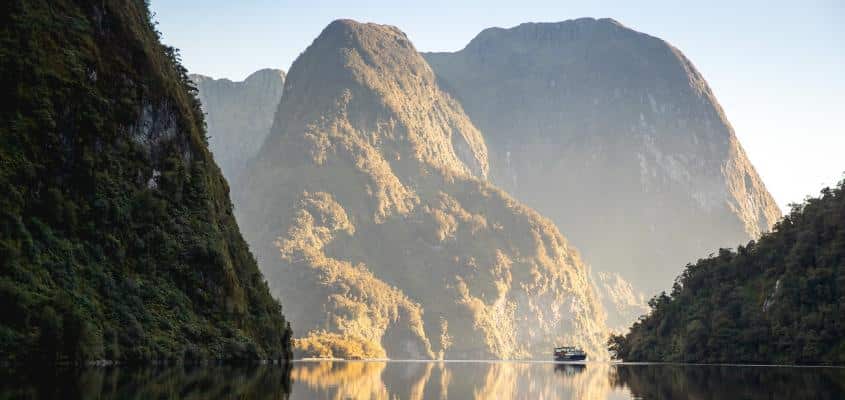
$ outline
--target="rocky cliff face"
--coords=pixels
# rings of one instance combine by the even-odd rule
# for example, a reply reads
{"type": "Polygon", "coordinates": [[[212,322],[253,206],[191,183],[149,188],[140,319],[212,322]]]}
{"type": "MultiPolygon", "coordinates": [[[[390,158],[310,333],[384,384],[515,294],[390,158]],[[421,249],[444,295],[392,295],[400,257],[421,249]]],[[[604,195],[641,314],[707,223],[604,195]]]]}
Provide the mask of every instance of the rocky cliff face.
{"type": "Polygon", "coordinates": [[[649,310],[646,297],[643,292],[635,289],[630,282],[626,280],[618,273],[599,271],[594,271],[593,277],[597,287],[597,292],[603,306],[607,313],[609,327],[616,332],[623,332],[627,330],[631,322],[640,316],[647,314],[649,310]]]}
{"type": "Polygon", "coordinates": [[[506,358],[546,355],[554,343],[573,343],[584,347],[599,359],[604,353],[604,316],[583,262],[551,222],[484,181],[489,169],[485,141],[457,103],[440,89],[429,66],[416,51],[404,33],[393,27],[342,20],[329,25],[291,67],[271,134],[235,191],[239,199],[238,217],[275,293],[288,304],[287,311],[298,328],[296,346],[306,356],[387,357],[506,358]]]}
{"type": "Polygon", "coordinates": [[[174,49],[161,45],[144,0],[34,1],[5,3],[0,14],[0,89],[7,99],[0,108],[0,308],[0,363],[80,363],[103,359],[126,362],[214,359],[290,358],[290,329],[261,275],[234,219],[226,182],[208,150],[199,104],[174,49]]]}
{"type": "Polygon", "coordinates": [[[234,82],[228,79],[214,79],[206,76],[195,74],[190,75],[191,80],[195,83],[206,119],[209,147],[228,182],[234,182],[242,172],[248,160],[256,154],[269,133],[278,104],[281,98],[285,75],[283,71],[276,69],[262,69],[252,74],[241,82],[234,82]]]}
{"type": "Polygon", "coordinates": [[[633,283],[634,289],[650,294],[666,289],[684,265],[722,246],[731,246],[757,237],[774,223],[781,214],[744,152],[722,110],[702,76],[681,52],[664,41],[629,29],[614,20],[588,18],[555,23],[526,23],[511,29],[492,28],[483,31],[460,52],[425,54],[441,85],[459,101],[487,141],[492,181],[550,218],[567,234],[597,271],[616,273],[633,283]]]}

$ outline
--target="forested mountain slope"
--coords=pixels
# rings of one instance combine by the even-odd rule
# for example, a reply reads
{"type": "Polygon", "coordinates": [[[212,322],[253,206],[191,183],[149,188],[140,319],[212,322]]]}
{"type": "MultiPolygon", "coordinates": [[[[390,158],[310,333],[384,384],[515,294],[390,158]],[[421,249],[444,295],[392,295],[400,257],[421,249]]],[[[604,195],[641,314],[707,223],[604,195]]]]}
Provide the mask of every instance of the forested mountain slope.
{"type": "Polygon", "coordinates": [[[202,114],[193,89],[174,49],[161,45],[144,0],[34,0],[3,2],[0,6],[0,90],[5,98],[0,111],[0,335],[0,363],[46,362],[75,363],[104,359],[125,362],[207,358],[222,359],[262,359],[290,357],[290,330],[278,302],[273,299],[234,219],[227,184],[207,148],[202,114]]]}
{"type": "Polygon", "coordinates": [[[648,316],[635,324],[627,335],[614,337],[611,343],[619,357],[627,361],[674,361],[740,363],[792,363],[811,364],[822,363],[845,364],[845,237],[845,180],[836,188],[823,190],[820,197],[807,200],[803,205],[793,207],[792,212],[776,224],[772,232],[733,251],[724,249],[716,255],[687,266],[670,294],[657,297],[650,302],[652,309],[648,316]]]}

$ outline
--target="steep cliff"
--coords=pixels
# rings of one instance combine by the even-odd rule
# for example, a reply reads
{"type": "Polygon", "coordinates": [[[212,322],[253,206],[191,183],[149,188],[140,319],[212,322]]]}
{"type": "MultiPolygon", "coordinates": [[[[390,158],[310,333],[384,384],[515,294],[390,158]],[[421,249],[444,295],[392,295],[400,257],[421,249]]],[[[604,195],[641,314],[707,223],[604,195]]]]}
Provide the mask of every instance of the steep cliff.
{"type": "Polygon", "coordinates": [[[845,328],[842,317],[845,313],[845,180],[835,188],[823,190],[820,197],[809,199],[803,204],[794,206],[790,214],[775,225],[773,231],[754,242],[739,246],[736,251],[722,250],[716,255],[687,266],[669,295],[663,295],[652,300],[650,314],[633,325],[625,336],[617,336],[611,341],[618,357],[628,361],[679,361],[715,363],[845,364],[845,328]]]}
{"type": "Polygon", "coordinates": [[[285,358],[290,356],[290,329],[246,245],[233,216],[226,183],[207,148],[202,115],[192,87],[174,49],[161,45],[145,3],[140,0],[44,1],[5,2],[0,8],[0,89],[6,98],[0,110],[0,303],[0,363],[46,362],[79,363],[99,359],[132,362],[206,358],[225,359],[285,358]]]}
{"type": "Polygon", "coordinates": [[[228,79],[214,79],[206,76],[195,74],[190,75],[198,90],[198,95],[206,118],[209,147],[227,180],[231,183],[235,182],[249,160],[257,153],[270,131],[276,109],[281,98],[285,75],[283,71],[275,69],[263,69],[253,73],[241,82],[234,82],[228,79]]]}
{"type": "Polygon", "coordinates": [[[404,34],[394,27],[343,20],[331,23],[291,67],[270,136],[235,191],[239,201],[238,218],[274,290],[288,306],[287,313],[298,328],[296,346],[305,356],[499,358],[546,356],[554,343],[573,343],[587,348],[595,358],[603,357],[604,316],[583,263],[552,223],[484,181],[488,167],[485,141],[456,102],[439,89],[432,71],[404,34]]]}
{"type": "Polygon", "coordinates": [[[611,329],[616,332],[622,332],[626,331],[632,321],[648,312],[647,300],[644,294],[633,287],[631,283],[622,278],[618,273],[598,271],[594,271],[593,275],[594,281],[597,286],[597,292],[602,304],[608,315],[608,324],[611,329]]]}
{"type": "Polygon", "coordinates": [[[666,287],[689,259],[693,260],[719,248],[758,237],[775,222],[781,213],[747,158],[728,121],[703,77],[680,51],[662,40],[627,28],[613,20],[584,18],[557,23],[526,23],[510,29],[492,28],[484,30],[460,52],[424,54],[444,88],[458,99],[475,125],[483,132],[490,153],[491,181],[553,220],[597,271],[616,273],[649,296],[666,287]]]}

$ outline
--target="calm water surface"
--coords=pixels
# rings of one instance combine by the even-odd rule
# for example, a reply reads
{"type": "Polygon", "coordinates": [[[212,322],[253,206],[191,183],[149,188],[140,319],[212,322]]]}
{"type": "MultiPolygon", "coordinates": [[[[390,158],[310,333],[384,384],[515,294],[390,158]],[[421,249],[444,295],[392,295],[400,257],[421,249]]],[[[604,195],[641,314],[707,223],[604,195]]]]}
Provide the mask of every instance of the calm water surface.
{"type": "Polygon", "coordinates": [[[149,369],[95,368],[57,373],[38,371],[1,375],[0,399],[205,399],[226,398],[249,399],[603,399],[845,399],[845,368],[820,368],[588,363],[582,364],[563,364],[532,362],[377,362],[299,361],[286,366],[225,367],[174,367],[149,369]]]}

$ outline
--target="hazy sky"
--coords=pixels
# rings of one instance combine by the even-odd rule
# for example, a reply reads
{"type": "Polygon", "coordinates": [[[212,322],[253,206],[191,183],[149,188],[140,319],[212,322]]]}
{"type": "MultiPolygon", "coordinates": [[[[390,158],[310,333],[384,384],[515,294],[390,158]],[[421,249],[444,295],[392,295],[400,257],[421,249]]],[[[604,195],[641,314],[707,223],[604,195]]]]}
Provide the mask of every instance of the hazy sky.
{"type": "Polygon", "coordinates": [[[845,169],[845,0],[776,2],[772,1],[711,1],[697,2],[665,1],[577,1],[547,0],[425,1],[309,0],[287,1],[251,0],[233,1],[211,0],[151,0],[165,42],[180,49],[184,63],[191,72],[240,80],[259,68],[272,67],[288,70],[291,63],[332,19],[345,18],[395,25],[407,33],[419,51],[453,51],[461,49],[481,30],[490,26],[511,27],[523,22],[550,22],[588,16],[614,18],[629,27],[665,39],[683,51],[709,82],[757,170],[782,209],[841,179],[845,169]]]}

